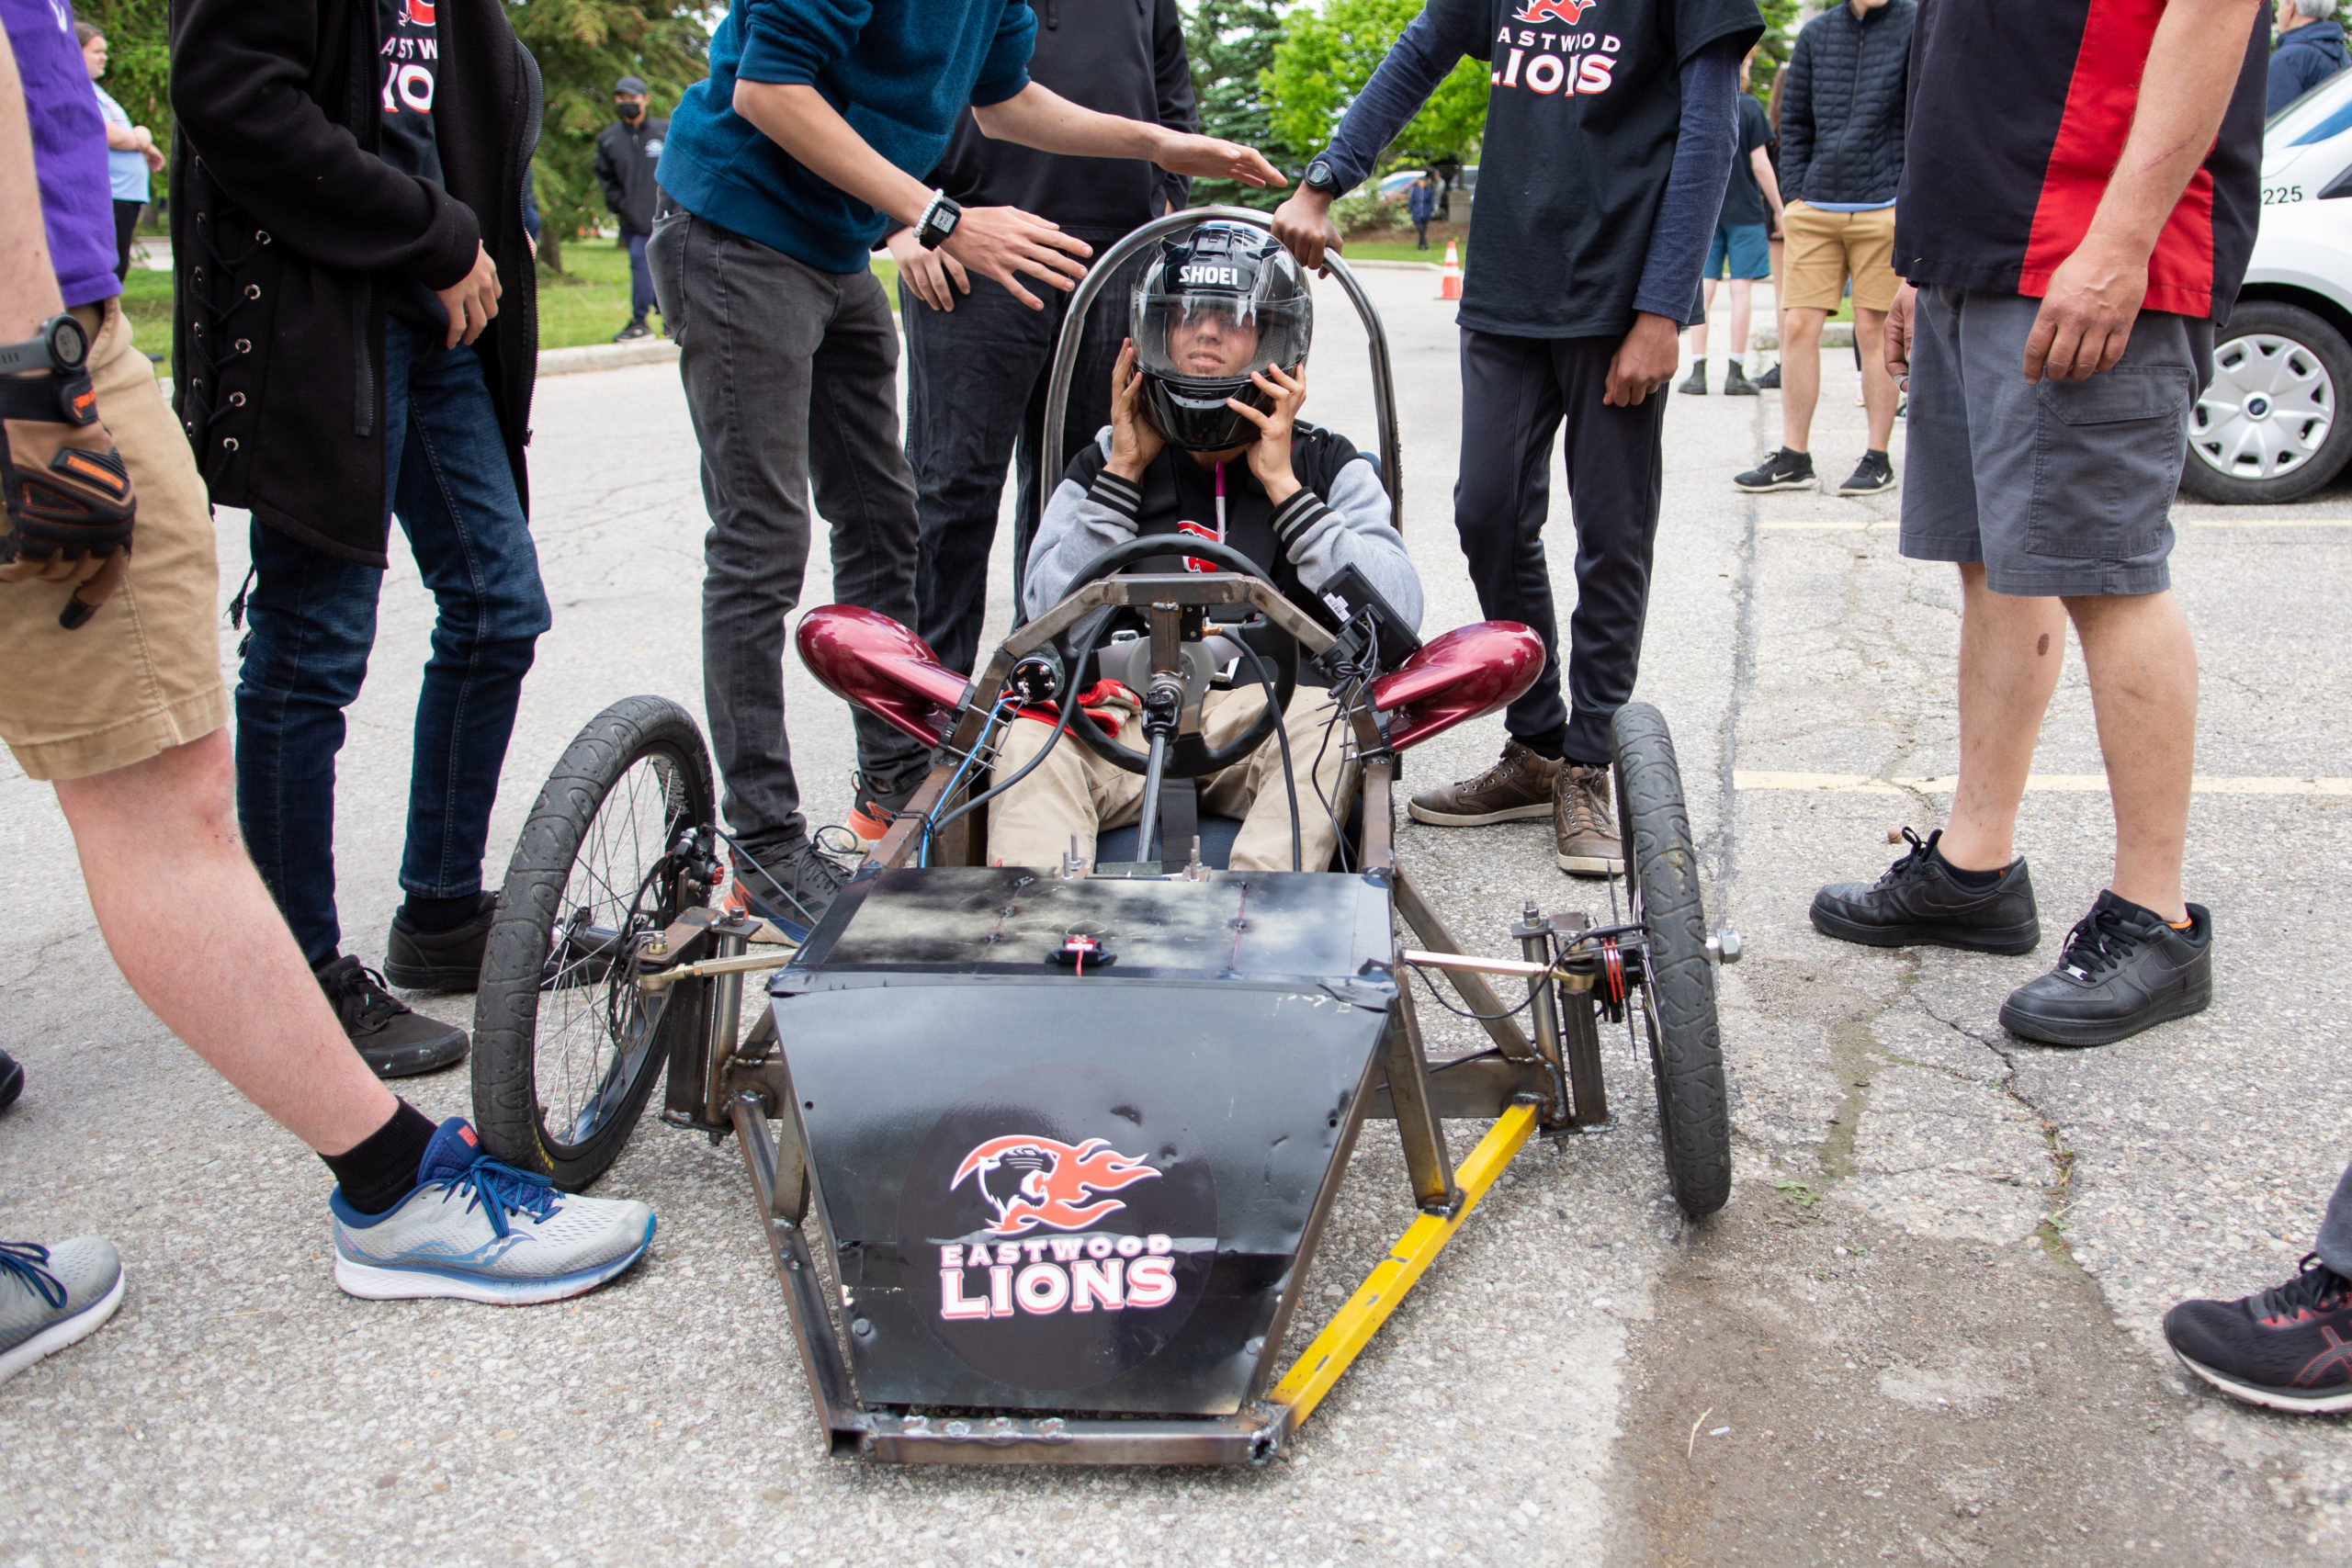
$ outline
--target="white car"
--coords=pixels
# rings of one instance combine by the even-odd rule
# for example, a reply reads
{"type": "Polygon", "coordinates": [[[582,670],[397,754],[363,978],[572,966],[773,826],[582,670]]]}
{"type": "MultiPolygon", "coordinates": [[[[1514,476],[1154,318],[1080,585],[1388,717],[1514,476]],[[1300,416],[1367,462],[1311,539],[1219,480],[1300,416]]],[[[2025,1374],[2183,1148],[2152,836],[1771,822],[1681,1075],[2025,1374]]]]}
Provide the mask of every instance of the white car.
{"type": "Polygon", "coordinates": [[[2231,317],[2217,335],[2214,376],[2190,415],[2190,453],[2181,487],[2197,499],[2224,502],[2280,502],[2310,494],[2335,478],[2352,457],[2352,419],[2344,418],[2343,399],[2352,395],[2352,70],[2331,78],[2273,117],[2265,129],[2260,224],[2245,284],[2231,317]]]}

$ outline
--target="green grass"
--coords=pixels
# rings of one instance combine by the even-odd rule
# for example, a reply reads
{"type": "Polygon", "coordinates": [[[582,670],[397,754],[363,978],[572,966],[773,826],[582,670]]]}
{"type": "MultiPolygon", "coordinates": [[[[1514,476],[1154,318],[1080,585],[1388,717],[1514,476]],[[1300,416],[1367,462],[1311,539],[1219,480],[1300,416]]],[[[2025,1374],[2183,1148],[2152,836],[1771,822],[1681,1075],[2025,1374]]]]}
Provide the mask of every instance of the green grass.
{"type": "MultiPolygon", "coordinates": [[[[629,282],[627,253],[609,240],[577,241],[563,247],[564,273],[539,272],[540,344],[544,350],[607,342],[629,319],[629,282]]],[[[173,302],[172,276],[164,273],[135,268],[128,277],[123,308],[133,322],[135,345],[145,353],[169,355],[173,302]]],[[[896,265],[886,257],[876,257],[873,267],[896,302],[896,265]]]]}

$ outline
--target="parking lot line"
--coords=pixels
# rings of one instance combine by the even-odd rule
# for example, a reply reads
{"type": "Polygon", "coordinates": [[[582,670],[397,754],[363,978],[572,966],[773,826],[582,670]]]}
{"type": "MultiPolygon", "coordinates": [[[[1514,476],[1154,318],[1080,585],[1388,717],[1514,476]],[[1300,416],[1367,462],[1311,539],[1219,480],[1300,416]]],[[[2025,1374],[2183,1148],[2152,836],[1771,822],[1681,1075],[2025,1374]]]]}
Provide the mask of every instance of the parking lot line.
{"type": "MultiPolygon", "coordinates": [[[[1950,794],[1956,788],[1956,776],[1905,778],[1858,774],[1751,770],[1735,770],[1734,785],[1736,790],[1885,794],[1950,794]]],[[[2202,795],[2352,795],[2352,777],[2301,776],[2199,775],[2192,779],[2192,793],[2202,795]]],[[[2046,793],[2106,793],[2108,785],[2105,774],[2030,774],[2028,791],[2046,793]]]]}
{"type": "MultiPolygon", "coordinates": [[[[2207,528],[2352,527],[2352,514],[2324,514],[2320,515],[2239,516],[2218,518],[2174,517],[2177,527],[2207,528]]],[[[1849,518],[1767,519],[1758,522],[1760,532],[1826,531],[1869,532],[1897,527],[1895,519],[1875,517],[1849,518]]]]}

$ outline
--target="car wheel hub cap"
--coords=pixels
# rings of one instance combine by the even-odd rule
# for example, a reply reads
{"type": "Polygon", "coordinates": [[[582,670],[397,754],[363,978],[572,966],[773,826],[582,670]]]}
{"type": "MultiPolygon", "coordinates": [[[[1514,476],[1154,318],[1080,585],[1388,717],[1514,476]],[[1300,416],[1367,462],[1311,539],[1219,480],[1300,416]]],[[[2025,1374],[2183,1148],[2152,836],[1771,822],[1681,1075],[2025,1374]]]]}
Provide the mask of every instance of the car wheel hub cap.
{"type": "Polygon", "coordinates": [[[2251,333],[2226,341],[2215,351],[2213,378],[2191,413],[2189,447],[2210,469],[2233,479],[2257,481],[2278,479],[2302,467],[2323,447],[2337,416],[2337,389],[2323,360],[2305,344],[2276,333],[2251,333]]]}

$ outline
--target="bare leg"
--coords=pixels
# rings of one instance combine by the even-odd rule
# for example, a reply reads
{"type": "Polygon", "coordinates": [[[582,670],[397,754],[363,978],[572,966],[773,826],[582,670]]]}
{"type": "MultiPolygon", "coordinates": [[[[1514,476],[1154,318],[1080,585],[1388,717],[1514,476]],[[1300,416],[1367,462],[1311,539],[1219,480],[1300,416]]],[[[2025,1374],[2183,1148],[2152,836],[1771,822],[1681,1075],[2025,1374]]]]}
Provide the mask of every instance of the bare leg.
{"type": "Polygon", "coordinates": [[[230,733],[224,728],[132,766],[54,786],[77,847],[89,897],[109,950],[134,991],[162,1021],[236,1089],[319,1154],[344,1154],[388,1122],[398,1103],[355,1052],[244,850],[236,824],[230,733]]]}
{"type": "Polygon", "coordinates": [[[2064,601],[2081,637],[2117,826],[2113,892],[2171,920],[2184,920],[2182,867],[2192,779],[2199,684],[2194,642],[2176,596],[2166,591],[2149,594],[2074,598],[2064,601]]]}
{"type": "Polygon", "coordinates": [[[1827,312],[1813,308],[1791,308],[1783,313],[1782,385],[1783,414],[1783,445],[1792,451],[1804,453],[1809,450],[1810,423],[1817,400],[1820,378],[1820,344],[1827,312]]]}
{"type": "MultiPolygon", "coordinates": [[[[1731,306],[1730,329],[1730,355],[1735,361],[1742,359],[1747,353],[1751,322],[1753,283],[1750,279],[1736,278],[1729,281],[1731,306]]],[[[1712,306],[1712,284],[1708,291],[1708,303],[1712,306]]]]}
{"type": "Polygon", "coordinates": [[[1870,451],[1886,451],[1889,447],[1898,393],[1885,366],[1883,349],[1886,312],[1856,306],[1853,313],[1857,344],[1860,350],[1862,386],[1867,412],[1870,451]]]}
{"type": "Polygon", "coordinates": [[[1701,365],[1705,364],[1708,349],[1709,318],[1715,297],[1717,279],[1708,278],[1702,281],[1702,313],[1701,321],[1690,329],[1690,342],[1694,363],[1701,365]]]}
{"type": "Polygon", "coordinates": [[[1956,795],[1939,848],[1949,863],[1966,870],[1997,870],[2013,861],[2015,823],[2041,723],[2062,667],[2066,609],[2056,598],[2007,596],[1989,591],[1982,564],[1967,563],[1959,566],[1963,590],[1963,610],[1959,663],[1960,768],[1956,795]]]}

